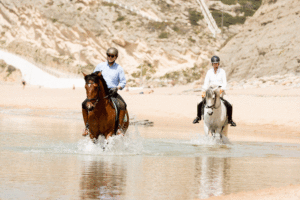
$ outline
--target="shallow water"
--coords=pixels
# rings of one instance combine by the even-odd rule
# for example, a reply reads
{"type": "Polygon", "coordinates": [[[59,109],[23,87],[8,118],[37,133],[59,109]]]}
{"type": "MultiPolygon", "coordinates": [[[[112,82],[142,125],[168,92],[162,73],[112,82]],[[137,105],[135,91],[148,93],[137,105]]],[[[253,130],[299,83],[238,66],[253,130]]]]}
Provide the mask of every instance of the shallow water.
{"type": "Polygon", "coordinates": [[[189,140],[159,139],[146,139],[141,136],[154,129],[148,128],[131,126],[125,137],[116,136],[111,139],[103,152],[104,140],[100,140],[98,144],[94,144],[88,139],[81,136],[83,125],[80,114],[76,112],[69,114],[63,112],[59,115],[54,111],[40,111],[27,109],[19,110],[1,108],[0,113],[0,199],[192,199],[199,198],[204,199],[212,196],[281,186],[300,183],[300,144],[237,142],[219,144],[211,138],[206,138],[200,134],[189,140]]]}

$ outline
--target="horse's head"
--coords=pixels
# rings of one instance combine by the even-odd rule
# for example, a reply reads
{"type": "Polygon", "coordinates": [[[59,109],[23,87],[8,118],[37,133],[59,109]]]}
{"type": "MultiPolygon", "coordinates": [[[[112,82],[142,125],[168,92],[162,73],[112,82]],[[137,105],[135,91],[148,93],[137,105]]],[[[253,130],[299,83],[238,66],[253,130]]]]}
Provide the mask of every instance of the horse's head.
{"type": "Polygon", "coordinates": [[[104,98],[109,92],[109,90],[105,81],[102,76],[101,72],[94,72],[94,73],[87,75],[83,73],[85,81],[85,87],[88,101],[87,106],[88,109],[91,110],[93,109],[96,103],[104,98]]]}
{"type": "Polygon", "coordinates": [[[210,115],[214,114],[213,113],[213,109],[215,102],[216,95],[212,89],[211,87],[207,89],[206,92],[205,98],[206,102],[206,107],[209,109],[207,113],[210,115]]]}
{"type": "Polygon", "coordinates": [[[206,90],[206,97],[205,95],[206,102],[206,106],[208,109],[208,114],[211,115],[213,114],[213,110],[216,106],[216,99],[220,97],[220,94],[219,87],[212,86],[210,87],[206,90]]]}

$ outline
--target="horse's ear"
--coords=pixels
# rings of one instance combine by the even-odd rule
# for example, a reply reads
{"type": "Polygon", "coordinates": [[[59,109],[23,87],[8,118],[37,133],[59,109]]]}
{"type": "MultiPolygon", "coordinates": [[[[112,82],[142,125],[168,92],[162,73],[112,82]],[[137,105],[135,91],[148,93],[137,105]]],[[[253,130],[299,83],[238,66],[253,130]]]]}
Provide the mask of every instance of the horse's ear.
{"type": "Polygon", "coordinates": [[[97,76],[101,76],[102,75],[101,71],[98,71],[97,74],[97,76]]]}
{"type": "Polygon", "coordinates": [[[83,71],[82,73],[84,76],[85,78],[86,75],[83,71]]]}

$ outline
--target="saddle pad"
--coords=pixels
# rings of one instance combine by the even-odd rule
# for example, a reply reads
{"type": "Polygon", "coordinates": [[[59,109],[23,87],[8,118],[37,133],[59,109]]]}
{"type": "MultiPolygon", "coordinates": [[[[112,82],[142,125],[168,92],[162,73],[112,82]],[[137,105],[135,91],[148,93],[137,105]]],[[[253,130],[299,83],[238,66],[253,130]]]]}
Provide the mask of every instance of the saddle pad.
{"type": "Polygon", "coordinates": [[[118,110],[126,110],[124,102],[123,103],[120,99],[112,97],[113,98],[111,98],[115,105],[117,106],[118,110]]]}

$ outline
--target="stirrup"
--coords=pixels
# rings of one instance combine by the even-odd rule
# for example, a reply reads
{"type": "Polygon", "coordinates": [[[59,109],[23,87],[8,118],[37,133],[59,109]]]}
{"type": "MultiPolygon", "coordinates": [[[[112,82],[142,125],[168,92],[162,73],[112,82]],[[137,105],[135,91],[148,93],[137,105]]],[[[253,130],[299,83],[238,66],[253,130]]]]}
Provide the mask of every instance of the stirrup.
{"type": "Polygon", "coordinates": [[[200,119],[201,120],[198,116],[194,119],[193,124],[199,123],[200,119]]]}

